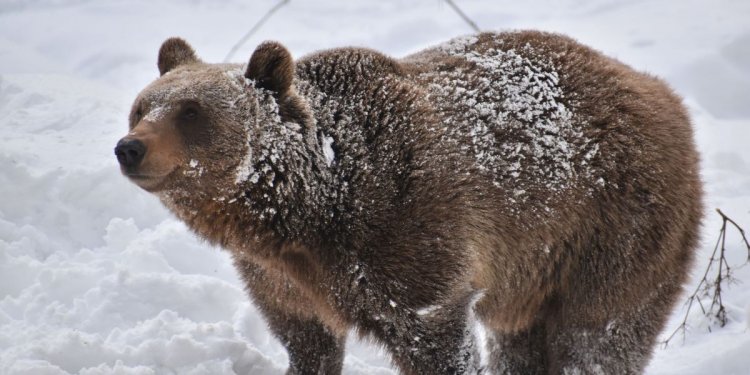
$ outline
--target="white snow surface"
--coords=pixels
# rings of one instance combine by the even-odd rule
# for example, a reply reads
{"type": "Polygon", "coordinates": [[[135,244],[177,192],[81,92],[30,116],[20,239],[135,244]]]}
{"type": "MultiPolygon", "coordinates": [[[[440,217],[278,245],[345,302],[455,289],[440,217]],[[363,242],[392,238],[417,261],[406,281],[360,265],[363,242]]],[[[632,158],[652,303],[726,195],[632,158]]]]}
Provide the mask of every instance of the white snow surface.
{"type": "MultiPolygon", "coordinates": [[[[177,1],[5,0],[0,3],[0,374],[283,374],[287,356],[249,300],[226,253],[199,241],[154,198],[121,177],[112,150],[117,140],[127,133],[127,116],[136,93],[157,76],[156,55],[161,42],[172,35],[186,38],[204,61],[219,62],[242,35],[275,1],[177,1]]],[[[694,289],[706,265],[721,223],[713,208],[719,208],[750,231],[750,10],[750,2],[742,0],[624,1],[609,0],[467,1],[456,1],[484,30],[537,29],[565,33],[636,68],[662,76],[683,96],[692,114],[703,162],[707,209],[697,261],[686,289],[694,289]]],[[[400,56],[472,31],[442,1],[293,1],[281,9],[243,46],[233,60],[245,63],[255,45],[268,38],[283,42],[297,56],[319,49],[349,45],[365,46],[400,56]]],[[[656,350],[647,374],[750,374],[750,266],[734,270],[738,282],[723,291],[730,323],[722,329],[710,323],[695,309],[688,315],[688,335],[656,350]]],[[[344,372],[348,374],[394,374],[381,348],[350,338],[344,372]]],[[[730,229],[726,240],[730,264],[739,266],[747,256],[736,232],[730,229]]],[[[671,333],[686,314],[682,304],[675,311],[663,335],[671,333]]]]}

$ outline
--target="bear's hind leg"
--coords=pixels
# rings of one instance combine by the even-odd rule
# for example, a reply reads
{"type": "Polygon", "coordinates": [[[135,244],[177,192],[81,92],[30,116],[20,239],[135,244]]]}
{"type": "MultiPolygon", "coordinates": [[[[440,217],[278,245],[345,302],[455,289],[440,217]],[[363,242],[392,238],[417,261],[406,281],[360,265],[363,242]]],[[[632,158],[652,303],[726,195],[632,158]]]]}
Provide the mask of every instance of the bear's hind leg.
{"type": "Polygon", "coordinates": [[[641,374],[650,356],[651,346],[651,340],[646,336],[651,336],[653,331],[648,329],[644,332],[639,332],[640,325],[633,322],[611,323],[604,327],[590,328],[577,328],[569,327],[561,330],[549,338],[550,356],[550,374],[641,374]]]}
{"type": "Polygon", "coordinates": [[[597,325],[591,324],[584,326],[580,324],[566,325],[554,320],[547,325],[547,339],[550,374],[641,374],[650,360],[656,339],[669,314],[673,291],[666,296],[662,293],[656,294],[656,298],[649,299],[639,307],[612,317],[610,320],[597,325]]]}
{"type": "Polygon", "coordinates": [[[545,335],[543,323],[538,322],[528,329],[524,331],[513,333],[506,333],[488,330],[487,335],[487,346],[489,357],[489,369],[491,374],[504,375],[520,374],[537,375],[547,374],[545,335]]]}

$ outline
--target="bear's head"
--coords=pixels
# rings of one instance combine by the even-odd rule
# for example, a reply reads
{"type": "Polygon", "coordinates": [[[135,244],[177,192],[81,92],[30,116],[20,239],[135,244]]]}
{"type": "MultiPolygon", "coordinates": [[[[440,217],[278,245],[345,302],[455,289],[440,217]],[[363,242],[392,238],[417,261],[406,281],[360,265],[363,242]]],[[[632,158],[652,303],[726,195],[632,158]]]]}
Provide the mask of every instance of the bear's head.
{"type": "Polygon", "coordinates": [[[263,160],[270,164],[280,142],[292,142],[296,139],[304,139],[305,128],[312,123],[309,109],[296,93],[293,86],[294,62],[289,52],[280,43],[266,42],[257,47],[247,65],[231,64],[207,64],[198,59],[193,49],[183,39],[171,38],[164,42],[159,52],[158,63],[160,77],[148,86],[137,96],[130,113],[128,134],[118,142],[115,151],[122,173],[141,188],[164,197],[180,192],[223,199],[242,190],[240,185],[251,183],[274,183],[271,168],[263,164],[263,160]]]}

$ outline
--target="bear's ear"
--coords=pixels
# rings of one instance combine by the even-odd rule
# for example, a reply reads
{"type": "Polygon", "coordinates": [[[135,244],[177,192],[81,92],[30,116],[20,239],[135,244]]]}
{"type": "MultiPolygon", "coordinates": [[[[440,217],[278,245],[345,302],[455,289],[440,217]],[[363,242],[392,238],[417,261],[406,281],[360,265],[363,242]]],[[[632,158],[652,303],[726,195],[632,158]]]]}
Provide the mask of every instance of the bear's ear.
{"type": "Polygon", "coordinates": [[[178,66],[183,64],[199,62],[200,61],[192,48],[187,42],[180,38],[173,37],[165,40],[159,50],[158,61],[157,63],[161,76],[178,66]]]}
{"type": "Polygon", "coordinates": [[[260,87],[271,91],[275,93],[277,97],[283,96],[290,90],[294,74],[294,62],[290,53],[284,46],[277,42],[269,42],[261,43],[252,54],[245,73],[245,77],[255,81],[256,87],[260,87]]]}

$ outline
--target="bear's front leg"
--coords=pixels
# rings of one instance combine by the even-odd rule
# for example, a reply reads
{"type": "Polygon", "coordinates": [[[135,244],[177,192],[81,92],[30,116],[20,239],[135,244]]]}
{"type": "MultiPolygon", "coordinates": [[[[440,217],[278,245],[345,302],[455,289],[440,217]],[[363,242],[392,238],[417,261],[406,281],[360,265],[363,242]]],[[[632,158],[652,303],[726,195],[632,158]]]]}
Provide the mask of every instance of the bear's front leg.
{"type": "Polygon", "coordinates": [[[455,301],[417,309],[403,308],[394,302],[389,302],[382,313],[370,315],[361,325],[387,346],[394,361],[402,374],[478,374],[482,373],[474,332],[474,319],[472,310],[471,295],[467,295],[455,301]]]}
{"type": "Polygon", "coordinates": [[[334,375],[341,373],[343,363],[346,334],[338,334],[322,323],[313,311],[312,304],[298,289],[281,275],[274,274],[249,261],[235,257],[235,265],[244,279],[250,294],[257,307],[261,310],[271,330],[286,349],[289,357],[289,367],[286,374],[334,375]]]}
{"type": "Polygon", "coordinates": [[[279,311],[273,312],[269,311],[265,314],[271,328],[287,350],[289,358],[289,367],[286,374],[317,374],[324,375],[341,373],[343,363],[345,342],[345,336],[338,337],[316,319],[305,320],[285,314],[279,311]]]}

